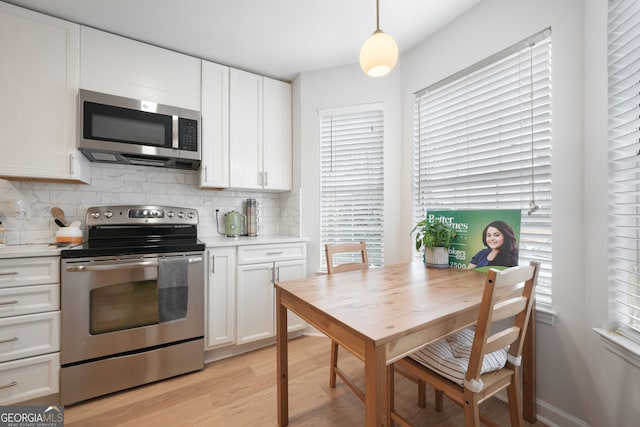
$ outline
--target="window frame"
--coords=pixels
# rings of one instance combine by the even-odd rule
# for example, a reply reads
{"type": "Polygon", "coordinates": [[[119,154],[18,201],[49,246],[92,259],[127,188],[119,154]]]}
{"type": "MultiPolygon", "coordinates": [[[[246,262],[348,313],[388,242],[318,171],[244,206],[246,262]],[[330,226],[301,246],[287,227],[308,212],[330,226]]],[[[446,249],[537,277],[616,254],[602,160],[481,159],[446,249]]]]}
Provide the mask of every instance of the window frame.
{"type": "MultiPolygon", "coordinates": [[[[423,218],[428,209],[522,209],[522,219],[520,249],[520,263],[536,260],[541,262],[536,296],[538,308],[552,311],[552,286],[551,231],[552,195],[551,180],[552,120],[551,101],[552,43],[551,30],[547,29],[520,42],[414,94],[413,174],[412,217],[414,224],[423,218]],[[454,162],[464,163],[453,154],[442,154],[443,149],[465,144],[469,147],[474,139],[486,138],[485,146],[489,147],[494,143],[500,150],[508,145],[501,141],[502,136],[482,135],[485,130],[472,129],[472,120],[464,117],[471,125],[459,124],[459,130],[467,126],[467,134],[455,136],[462,141],[438,135],[439,142],[432,136],[433,146],[442,151],[430,151],[427,158],[423,141],[429,138],[426,123],[429,119],[424,106],[427,97],[433,97],[432,103],[441,102],[433,111],[439,114],[449,108],[447,114],[453,115],[454,108],[464,110],[457,106],[452,107],[446,102],[464,101],[464,87],[455,87],[467,81],[487,79],[486,98],[495,94],[492,85],[499,86],[501,79],[491,84],[492,72],[506,74],[500,67],[503,61],[508,67],[510,59],[530,51],[529,77],[510,77],[515,81],[529,79],[530,89],[528,93],[534,93],[530,108],[526,106],[526,101],[521,101],[522,106],[514,105],[514,109],[525,115],[519,128],[522,134],[513,136],[513,146],[521,145],[520,151],[515,150],[509,156],[525,155],[519,160],[514,158],[511,166],[506,165],[504,171],[494,170],[494,179],[505,176],[510,173],[514,175],[509,184],[504,181],[504,188],[496,186],[494,195],[487,191],[491,184],[482,184],[473,190],[473,183],[457,181],[454,162]],[[448,155],[450,165],[433,175],[443,177],[448,174],[440,185],[433,179],[427,183],[422,179],[428,174],[426,164],[439,155],[443,159],[448,155]],[[545,76],[538,76],[540,61],[546,61],[531,49],[545,48],[548,43],[548,68],[544,70],[545,76]],[[519,177],[514,174],[518,161],[530,171],[519,177]],[[507,186],[511,186],[512,196],[506,201],[497,194],[506,192],[507,186]],[[548,88],[540,88],[538,79],[548,79],[548,88]],[[527,214],[533,204],[537,206],[531,216],[527,214]],[[473,201],[468,195],[475,192],[473,201]],[[549,96],[542,101],[538,96],[549,96]],[[546,95],[537,95],[542,89],[546,95]],[[543,117],[539,114],[548,114],[548,119],[543,117]],[[476,134],[470,136],[469,128],[476,134]],[[444,100],[436,100],[439,95],[444,100]],[[429,195],[430,187],[434,189],[429,195]]],[[[456,124],[449,124],[444,117],[450,118],[443,112],[438,123],[430,127],[445,135],[445,128],[458,129],[456,124]]],[[[490,162],[499,156],[486,154],[488,166],[479,166],[471,161],[467,162],[479,171],[488,170],[494,166],[490,162]]],[[[461,166],[472,180],[474,176],[469,167],[461,166]]],[[[495,115],[490,118],[498,123],[507,119],[495,115]]],[[[478,100],[469,94],[470,104],[481,104],[478,100]]],[[[485,118],[480,118],[477,123],[490,122],[485,118]]],[[[497,163],[511,161],[500,158],[497,163]]],[[[508,156],[501,150],[501,157],[508,156]]],[[[493,104],[501,105],[499,100],[493,104]]],[[[485,108],[491,110],[491,104],[485,108]]]]}
{"type": "MultiPolygon", "coordinates": [[[[318,113],[320,128],[320,186],[319,190],[320,208],[320,272],[326,272],[326,262],[324,248],[325,243],[332,244],[346,242],[366,241],[370,266],[381,266],[384,262],[384,110],[382,102],[335,108],[320,109],[318,113]],[[327,195],[324,189],[325,181],[325,171],[324,162],[328,160],[323,153],[327,144],[326,125],[322,120],[334,118],[343,121],[340,125],[346,133],[347,122],[354,120],[358,122],[369,114],[376,115],[374,125],[378,128],[369,136],[377,144],[374,151],[370,153],[377,166],[366,168],[377,186],[371,194],[370,200],[377,200],[375,204],[368,202],[373,208],[370,213],[363,212],[362,204],[358,205],[358,201],[354,199],[354,207],[348,211],[354,214],[356,225],[365,225],[364,215],[370,215],[369,226],[363,227],[359,230],[337,230],[338,224],[334,223],[334,227],[330,232],[326,228],[325,217],[327,206],[323,200],[327,195]]],[[[362,133],[348,137],[353,142],[348,142],[343,139],[343,143],[358,147],[367,136],[362,133]]],[[[335,262],[349,262],[354,255],[346,254],[338,254],[335,262]]],[[[363,187],[367,183],[359,182],[352,182],[350,187],[353,192],[358,187],[363,187]]],[[[347,163],[352,163],[351,156],[342,159],[347,163]]],[[[354,124],[358,128],[365,127],[361,124],[354,124]]],[[[354,171],[359,168],[354,164],[354,171]]],[[[352,174],[353,173],[344,171],[342,173],[352,174]]],[[[361,146],[359,152],[364,152],[361,146]]],[[[336,206],[340,203],[335,201],[336,206]]]]}
{"type": "Polygon", "coordinates": [[[620,0],[608,1],[607,52],[608,84],[608,157],[607,161],[608,177],[608,256],[609,316],[612,329],[635,343],[640,345],[640,194],[640,153],[639,149],[640,135],[640,110],[638,90],[640,75],[637,70],[640,65],[640,6],[636,1],[620,0]]]}

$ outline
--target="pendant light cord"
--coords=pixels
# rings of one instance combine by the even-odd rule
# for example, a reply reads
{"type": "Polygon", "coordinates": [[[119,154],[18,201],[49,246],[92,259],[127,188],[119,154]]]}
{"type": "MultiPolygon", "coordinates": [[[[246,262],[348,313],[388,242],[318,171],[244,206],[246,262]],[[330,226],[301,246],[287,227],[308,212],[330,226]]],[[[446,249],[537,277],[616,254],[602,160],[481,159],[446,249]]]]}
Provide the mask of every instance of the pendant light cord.
{"type": "Polygon", "coordinates": [[[379,19],[379,0],[376,0],[376,31],[378,31],[380,30],[379,19]]]}

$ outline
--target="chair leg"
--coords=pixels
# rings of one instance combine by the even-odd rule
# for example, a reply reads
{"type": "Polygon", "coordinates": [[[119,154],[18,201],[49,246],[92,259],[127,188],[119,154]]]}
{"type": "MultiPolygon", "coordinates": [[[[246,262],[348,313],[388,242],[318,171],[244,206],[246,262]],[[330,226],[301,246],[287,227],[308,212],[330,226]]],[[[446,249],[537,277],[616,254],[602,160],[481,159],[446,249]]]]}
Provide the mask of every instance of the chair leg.
{"type": "Polygon", "coordinates": [[[333,340],[332,339],[331,344],[330,377],[330,387],[335,389],[336,385],[336,371],[338,359],[338,343],[333,340]]]}
{"type": "Polygon", "coordinates": [[[443,392],[440,390],[435,390],[435,406],[436,412],[441,413],[443,412],[443,408],[444,396],[443,392]]]}
{"type": "Polygon", "coordinates": [[[479,404],[477,395],[465,389],[463,407],[464,411],[465,425],[467,427],[480,427],[480,423],[479,404]]]}
{"type": "Polygon", "coordinates": [[[507,389],[507,393],[509,410],[511,425],[513,427],[520,427],[522,424],[522,408],[520,396],[520,389],[518,381],[519,373],[516,371],[513,375],[512,380],[507,389]]]}
{"type": "Polygon", "coordinates": [[[426,408],[426,386],[425,382],[419,379],[418,380],[418,406],[422,408],[426,408]]]}

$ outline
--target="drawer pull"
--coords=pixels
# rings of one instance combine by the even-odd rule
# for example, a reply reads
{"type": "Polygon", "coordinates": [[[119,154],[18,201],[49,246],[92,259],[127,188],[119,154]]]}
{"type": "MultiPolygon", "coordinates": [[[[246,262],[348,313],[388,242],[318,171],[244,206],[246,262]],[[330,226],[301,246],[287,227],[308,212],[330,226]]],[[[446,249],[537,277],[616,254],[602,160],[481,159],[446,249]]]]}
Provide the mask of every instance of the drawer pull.
{"type": "Polygon", "coordinates": [[[267,252],[267,255],[280,255],[284,253],[284,251],[276,251],[272,252],[267,252]]]}
{"type": "Polygon", "coordinates": [[[13,381],[7,384],[1,385],[0,384],[0,389],[4,389],[12,387],[17,385],[18,383],[15,381],[13,381]]]}
{"type": "Polygon", "coordinates": [[[16,271],[12,272],[0,272],[0,276],[14,276],[20,274],[16,271]]]}
{"type": "Polygon", "coordinates": [[[16,341],[18,341],[19,338],[14,336],[14,337],[1,340],[0,339],[0,344],[5,343],[16,341]]]}
{"type": "Polygon", "coordinates": [[[16,300],[12,300],[8,301],[0,301],[0,306],[5,305],[9,305],[16,304],[20,301],[16,300]]]}

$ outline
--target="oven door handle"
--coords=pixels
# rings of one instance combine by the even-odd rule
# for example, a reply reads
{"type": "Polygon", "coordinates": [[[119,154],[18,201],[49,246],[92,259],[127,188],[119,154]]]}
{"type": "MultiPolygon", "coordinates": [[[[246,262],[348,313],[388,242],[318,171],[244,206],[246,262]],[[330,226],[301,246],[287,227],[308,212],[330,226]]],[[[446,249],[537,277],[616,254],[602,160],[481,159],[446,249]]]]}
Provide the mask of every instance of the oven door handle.
{"type": "MultiPolygon", "coordinates": [[[[66,266],[66,272],[94,272],[109,271],[125,269],[130,269],[152,267],[157,267],[159,263],[156,261],[145,261],[141,262],[108,264],[102,265],[82,265],[66,266]]],[[[192,258],[189,258],[189,264],[197,263],[203,261],[203,257],[196,257],[192,258]]]]}

